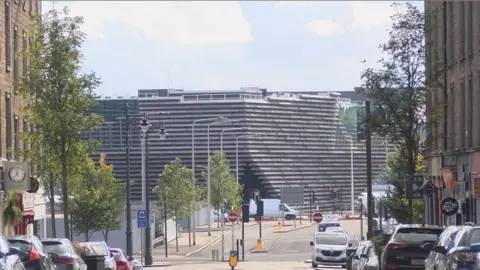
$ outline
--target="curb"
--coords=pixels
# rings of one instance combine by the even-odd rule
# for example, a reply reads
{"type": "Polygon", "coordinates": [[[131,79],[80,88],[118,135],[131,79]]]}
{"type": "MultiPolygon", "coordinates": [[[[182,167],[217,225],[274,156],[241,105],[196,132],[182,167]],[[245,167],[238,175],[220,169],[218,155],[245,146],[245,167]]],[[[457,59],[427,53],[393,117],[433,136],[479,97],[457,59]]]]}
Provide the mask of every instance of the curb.
{"type": "Polygon", "coordinates": [[[187,257],[188,257],[203,251],[204,250],[220,241],[221,237],[219,236],[217,236],[217,237],[213,239],[203,246],[196,250],[189,253],[184,256],[187,257]]]}
{"type": "Polygon", "coordinates": [[[267,253],[270,251],[266,250],[254,250],[250,251],[250,253],[267,253]]]}

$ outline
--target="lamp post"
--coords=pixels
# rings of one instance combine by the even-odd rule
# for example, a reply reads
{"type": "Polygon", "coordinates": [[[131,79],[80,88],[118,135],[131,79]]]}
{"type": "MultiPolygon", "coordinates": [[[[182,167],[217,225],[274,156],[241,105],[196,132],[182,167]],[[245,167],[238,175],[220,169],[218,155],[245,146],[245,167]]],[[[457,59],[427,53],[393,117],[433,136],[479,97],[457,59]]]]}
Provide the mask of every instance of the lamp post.
{"type": "MultiPolygon", "coordinates": [[[[191,148],[192,156],[191,160],[192,162],[192,178],[193,184],[196,184],[195,173],[195,125],[198,123],[205,122],[209,122],[224,119],[224,117],[215,117],[217,118],[212,118],[198,119],[194,121],[193,121],[192,125],[191,142],[192,150],[191,148]]],[[[193,245],[196,245],[196,216],[194,212],[191,217],[191,226],[193,226],[193,245]]]]}
{"type": "Polygon", "coordinates": [[[210,209],[211,203],[211,180],[210,159],[210,129],[212,125],[220,124],[225,123],[231,122],[235,122],[235,120],[228,120],[227,118],[223,118],[219,121],[216,121],[209,124],[208,123],[207,130],[207,176],[208,174],[207,183],[207,202],[209,207],[208,222],[208,236],[211,236],[211,213],[210,209]]]}
{"type": "MultiPolygon", "coordinates": [[[[150,215],[150,210],[149,189],[147,175],[148,177],[148,149],[149,129],[151,125],[148,120],[147,114],[144,114],[138,125],[141,129],[142,134],[141,139],[142,161],[142,200],[144,203],[144,209],[146,210],[147,226],[145,229],[145,265],[149,266],[153,264],[151,245],[150,215]]],[[[165,140],[168,133],[166,132],[163,123],[160,128],[159,134],[160,140],[165,140]]]]}
{"type": "Polygon", "coordinates": [[[220,144],[220,151],[223,152],[223,136],[224,132],[228,131],[245,130],[247,129],[243,127],[238,127],[240,128],[227,128],[222,130],[221,133],[220,139],[221,137],[220,144]]]}
{"type": "Polygon", "coordinates": [[[354,154],[353,139],[351,135],[350,137],[350,161],[351,179],[351,211],[352,217],[354,214],[354,191],[354,154]]]}

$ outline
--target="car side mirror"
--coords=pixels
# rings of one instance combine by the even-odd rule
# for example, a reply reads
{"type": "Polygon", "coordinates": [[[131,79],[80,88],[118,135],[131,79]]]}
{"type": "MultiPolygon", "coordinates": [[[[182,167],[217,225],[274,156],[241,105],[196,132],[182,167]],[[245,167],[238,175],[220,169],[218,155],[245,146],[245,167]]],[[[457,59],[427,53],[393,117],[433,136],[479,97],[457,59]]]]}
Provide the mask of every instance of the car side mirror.
{"type": "Polygon", "coordinates": [[[368,259],[368,254],[364,253],[359,256],[362,258],[368,259]]]}
{"type": "Polygon", "coordinates": [[[21,253],[19,249],[14,247],[10,247],[9,249],[9,253],[8,251],[7,256],[20,254],[21,253]]]}
{"type": "Polygon", "coordinates": [[[314,242],[312,241],[310,241],[310,246],[314,246],[314,242]]]}
{"type": "Polygon", "coordinates": [[[441,246],[436,246],[433,250],[433,251],[441,254],[445,254],[447,251],[445,247],[441,246]]]}
{"type": "Polygon", "coordinates": [[[350,241],[348,244],[348,247],[352,247],[353,245],[350,241]]]}

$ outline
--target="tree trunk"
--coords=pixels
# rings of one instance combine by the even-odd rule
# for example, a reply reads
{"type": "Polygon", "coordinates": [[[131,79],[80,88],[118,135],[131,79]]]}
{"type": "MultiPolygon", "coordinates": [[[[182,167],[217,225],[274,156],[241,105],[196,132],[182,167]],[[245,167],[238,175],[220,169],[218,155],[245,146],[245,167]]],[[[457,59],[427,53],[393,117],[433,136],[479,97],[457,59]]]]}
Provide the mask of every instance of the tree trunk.
{"type": "Polygon", "coordinates": [[[64,224],[65,238],[70,239],[69,224],[69,220],[68,195],[67,176],[68,178],[67,163],[67,155],[64,155],[61,160],[62,164],[62,184],[61,182],[62,188],[63,206],[64,220],[64,224]]]}
{"type": "Polygon", "coordinates": [[[220,220],[222,217],[223,216],[222,209],[220,209],[218,213],[219,213],[219,216],[217,220],[217,228],[220,228],[220,220]]]}
{"type": "Polygon", "coordinates": [[[58,237],[56,235],[56,227],[55,210],[54,183],[55,182],[52,174],[51,173],[48,185],[48,189],[49,196],[48,194],[50,205],[51,227],[52,229],[52,237],[54,238],[58,237]]]}
{"type": "Polygon", "coordinates": [[[175,224],[176,238],[175,236],[176,242],[176,251],[179,252],[178,239],[179,230],[178,229],[178,222],[177,213],[175,210],[175,224]]]}
{"type": "Polygon", "coordinates": [[[104,238],[105,242],[108,242],[108,238],[109,230],[107,227],[104,232],[104,238]]]}

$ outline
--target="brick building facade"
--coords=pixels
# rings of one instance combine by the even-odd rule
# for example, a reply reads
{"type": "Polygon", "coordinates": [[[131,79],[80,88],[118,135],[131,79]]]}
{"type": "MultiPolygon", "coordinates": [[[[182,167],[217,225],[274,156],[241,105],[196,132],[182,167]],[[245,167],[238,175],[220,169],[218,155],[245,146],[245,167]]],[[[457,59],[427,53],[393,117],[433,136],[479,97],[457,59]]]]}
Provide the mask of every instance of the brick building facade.
{"type": "Polygon", "coordinates": [[[466,221],[476,221],[478,207],[473,191],[475,187],[475,177],[480,171],[480,36],[480,2],[474,1],[431,1],[425,1],[427,32],[428,56],[431,61],[426,70],[432,74],[437,74],[440,79],[442,86],[436,88],[428,101],[428,115],[431,119],[433,108],[438,112],[438,124],[429,126],[429,133],[432,137],[432,141],[428,148],[429,162],[429,173],[439,191],[429,200],[428,215],[431,222],[443,224],[454,223],[462,223],[466,221]],[[461,205],[459,212],[455,217],[444,217],[439,209],[438,205],[444,197],[454,197],[458,199],[461,205]]]}

